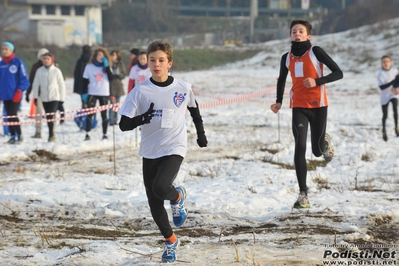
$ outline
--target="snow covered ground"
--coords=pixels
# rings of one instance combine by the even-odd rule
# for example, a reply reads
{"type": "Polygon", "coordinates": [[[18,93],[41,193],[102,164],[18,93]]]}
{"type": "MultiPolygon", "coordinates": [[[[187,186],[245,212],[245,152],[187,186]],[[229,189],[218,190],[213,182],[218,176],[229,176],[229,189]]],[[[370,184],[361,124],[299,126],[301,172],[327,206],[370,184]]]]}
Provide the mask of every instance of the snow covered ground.
{"type": "MultiPolygon", "coordinates": [[[[186,187],[189,218],[184,226],[175,230],[182,242],[176,264],[205,265],[324,265],[323,260],[356,264],[366,260],[353,260],[328,256],[328,252],[354,252],[382,249],[387,252],[399,251],[399,151],[399,139],[395,136],[391,107],[387,124],[389,142],[382,141],[381,128],[381,112],[376,76],[380,66],[380,57],[385,54],[392,55],[394,67],[399,67],[398,34],[399,19],[336,34],[313,37],[312,44],[322,46],[343,69],[344,79],[328,85],[330,106],[327,130],[332,138],[336,152],[334,160],[326,165],[322,159],[312,156],[309,142],[307,156],[309,163],[308,182],[311,207],[308,211],[292,209],[298,190],[293,164],[294,141],[291,131],[291,111],[286,100],[278,116],[271,112],[269,107],[275,100],[275,86],[280,56],[291,47],[288,39],[258,44],[264,51],[250,59],[209,70],[171,74],[193,84],[197,99],[200,104],[209,146],[202,149],[196,145],[194,126],[189,120],[189,151],[175,183],[186,187]],[[371,246],[377,244],[384,245],[377,248],[371,246]],[[258,93],[254,98],[247,95],[258,93]]],[[[90,141],[83,141],[85,133],[80,131],[71,118],[63,126],[57,125],[57,143],[47,143],[47,126],[43,125],[43,140],[31,139],[35,125],[29,124],[22,127],[25,140],[21,145],[2,145],[0,156],[1,181],[0,186],[0,265],[157,265],[160,261],[163,240],[152,220],[147,204],[141,173],[141,158],[137,155],[139,131],[122,133],[117,127],[109,129],[109,139],[103,142],[99,126],[92,131],[90,141]]],[[[80,98],[72,92],[73,80],[67,80],[68,93],[65,105],[71,117],[80,106],[80,98]]],[[[377,260],[383,262],[397,263],[396,256],[377,260]]],[[[28,114],[28,105],[24,103],[21,115],[28,114]]],[[[9,139],[2,136],[0,141],[5,143],[9,139]]],[[[23,116],[22,121],[33,121],[23,116]]]]}

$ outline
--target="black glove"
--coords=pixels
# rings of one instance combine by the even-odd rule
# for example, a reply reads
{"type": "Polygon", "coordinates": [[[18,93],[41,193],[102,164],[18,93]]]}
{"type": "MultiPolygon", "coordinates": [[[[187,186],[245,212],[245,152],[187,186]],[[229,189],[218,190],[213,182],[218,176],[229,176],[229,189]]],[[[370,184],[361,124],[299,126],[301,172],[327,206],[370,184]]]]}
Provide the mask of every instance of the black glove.
{"type": "Polygon", "coordinates": [[[29,103],[30,100],[29,95],[30,94],[26,94],[26,98],[25,98],[28,103],[29,103]]]}
{"type": "Polygon", "coordinates": [[[395,88],[399,87],[399,74],[398,74],[393,81],[393,84],[392,84],[394,88],[395,88]]]}
{"type": "Polygon", "coordinates": [[[134,117],[133,119],[134,124],[138,126],[141,125],[150,123],[151,120],[154,115],[155,110],[153,109],[154,105],[154,103],[151,103],[149,108],[146,112],[141,115],[134,117]]]}
{"type": "Polygon", "coordinates": [[[203,148],[201,147],[207,147],[208,142],[206,136],[205,137],[205,132],[201,132],[203,133],[198,133],[197,136],[197,145],[198,143],[199,147],[203,148]]]}

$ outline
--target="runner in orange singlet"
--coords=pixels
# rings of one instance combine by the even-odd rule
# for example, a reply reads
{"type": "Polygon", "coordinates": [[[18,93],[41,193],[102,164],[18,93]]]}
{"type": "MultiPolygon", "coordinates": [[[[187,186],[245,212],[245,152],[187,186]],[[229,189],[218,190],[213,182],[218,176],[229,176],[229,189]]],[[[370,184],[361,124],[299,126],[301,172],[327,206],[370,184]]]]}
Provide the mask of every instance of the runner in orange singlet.
{"type": "Polygon", "coordinates": [[[297,200],[294,205],[294,208],[310,208],[307,191],[306,179],[307,175],[306,148],[308,125],[310,125],[312,150],[313,154],[317,157],[323,156],[327,162],[331,161],[334,155],[334,150],[329,136],[326,132],[327,114],[328,101],[326,91],[326,83],[332,82],[343,78],[343,73],[339,67],[323,49],[317,46],[312,46],[310,42],[312,26],[309,22],[302,20],[293,20],[290,26],[290,35],[292,43],[291,51],[284,54],[281,59],[280,68],[280,72],[277,84],[277,96],[276,103],[271,105],[271,110],[276,114],[281,108],[287,75],[290,71],[293,85],[290,92],[290,106],[292,109],[292,129],[295,140],[295,146],[294,163],[300,192],[297,200]],[[328,75],[324,76],[323,69],[324,65],[328,67],[332,72],[328,75]]]}

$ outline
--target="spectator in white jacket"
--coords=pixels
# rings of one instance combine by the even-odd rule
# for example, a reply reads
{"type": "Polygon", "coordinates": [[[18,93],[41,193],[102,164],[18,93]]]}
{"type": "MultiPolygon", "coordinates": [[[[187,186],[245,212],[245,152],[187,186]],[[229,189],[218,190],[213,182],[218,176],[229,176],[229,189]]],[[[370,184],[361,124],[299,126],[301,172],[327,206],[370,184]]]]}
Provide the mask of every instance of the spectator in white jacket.
{"type": "Polygon", "coordinates": [[[38,69],[35,75],[32,88],[33,93],[33,97],[36,103],[38,98],[40,98],[43,104],[46,115],[47,122],[49,130],[49,135],[48,142],[55,142],[56,140],[54,126],[55,125],[54,120],[55,115],[59,102],[64,102],[66,89],[65,88],[65,83],[63,75],[60,69],[54,65],[54,56],[49,53],[43,54],[43,66],[38,69]]]}

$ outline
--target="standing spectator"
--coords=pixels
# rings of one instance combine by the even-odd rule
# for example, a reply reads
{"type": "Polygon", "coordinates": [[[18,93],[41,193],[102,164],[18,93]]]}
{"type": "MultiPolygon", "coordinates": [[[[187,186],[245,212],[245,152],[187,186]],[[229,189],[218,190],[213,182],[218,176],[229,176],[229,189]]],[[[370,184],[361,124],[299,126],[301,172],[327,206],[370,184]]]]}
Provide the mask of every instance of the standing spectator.
{"type": "Polygon", "coordinates": [[[43,66],[38,69],[34,78],[32,89],[33,93],[33,98],[35,99],[35,103],[37,103],[39,98],[40,98],[44,108],[46,115],[47,123],[49,130],[49,135],[48,142],[55,142],[56,140],[54,127],[55,123],[54,122],[55,112],[56,112],[60,102],[64,102],[65,98],[65,83],[63,75],[60,69],[54,65],[54,57],[49,53],[43,54],[43,66]]]}
{"type": "MultiPolygon", "coordinates": [[[[38,61],[32,65],[32,66],[29,73],[29,77],[30,85],[27,91],[26,92],[26,98],[25,98],[28,103],[30,102],[30,97],[29,97],[32,90],[33,81],[36,73],[37,69],[43,66],[43,55],[49,52],[47,48],[42,48],[38,51],[37,55],[38,61]]],[[[41,138],[41,132],[42,126],[41,119],[42,121],[43,106],[40,98],[38,98],[36,102],[36,111],[35,122],[36,120],[35,127],[35,134],[31,137],[34,138],[41,138]]]]}
{"type": "Polygon", "coordinates": [[[129,71],[130,73],[131,68],[138,63],[138,56],[140,52],[139,49],[135,48],[134,48],[130,50],[130,60],[131,60],[129,64],[129,71]]]}
{"type": "MultiPolygon", "coordinates": [[[[130,59],[131,59],[128,70],[128,72],[129,74],[133,66],[137,65],[138,61],[138,56],[140,52],[137,48],[134,48],[130,50],[130,59]]],[[[129,80],[128,87],[127,89],[128,93],[130,92],[131,88],[135,87],[134,86],[131,82],[130,78],[129,80]]]]}
{"type": "MultiPolygon", "coordinates": [[[[86,65],[83,75],[83,82],[82,99],[86,106],[90,108],[95,107],[98,99],[100,106],[107,105],[109,100],[110,94],[110,82],[113,77],[111,69],[112,65],[112,61],[110,60],[109,55],[106,49],[102,47],[98,47],[94,52],[89,64],[86,65]]],[[[102,139],[107,139],[107,129],[108,127],[107,110],[101,110],[103,136],[102,139]]],[[[90,132],[92,125],[92,120],[93,114],[88,114],[86,122],[86,133],[85,140],[90,140],[89,132],[90,132]]]]}
{"type": "MultiPolygon", "coordinates": [[[[114,50],[110,53],[110,57],[112,61],[112,68],[113,78],[110,84],[111,89],[110,92],[110,100],[112,104],[116,104],[120,102],[121,96],[125,95],[125,93],[122,82],[126,75],[126,68],[121,58],[121,54],[118,50],[114,50]]],[[[109,125],[113,125],[117,124],[118,120],[118,113],[110,109],[109,112],[109,125]]]]}
{"type": "Polygon", "coordinates": [[[392,68],[392,62],[390,56],[384,55],[381,59],[381,70],[378,72],[377,77],[378,85],[380,89],[380,101],[382,108],[383,115],[382,120],[382,130],[383,140],[386,141],[388,140],[386,129],[386,122],[388,115],[388,106],[391,101],[392,104],[393,113],[395,128],[395,133],[399,138],[398,117],[398,107],[397,109],[398,101],[395,89],[393,86],[395,79],[398,74],[398,70],[396,68],[392,68]]]}
{"type": "Polygon", "coordinates": [[[147,56],[146,52],[141,52],[138,57],[138,63],[132,67],[129,74],[129,78],[128,93],[137,85],[142,82],[151,77],[151,72],[148,66],[147,60],[147,56]]]}
{"type": "MultiPolygon", "coordinates": [[[[3,128],[3,132],[5,136],[9,135],[9,127],[6,125],[4,125],[3,128]]],[[[7,116],[7,114],[4,105],[3,108],[3,117],[7,116]]],[[[8,122],[7,118],[4,118],[4,122],[8,122]]],[[[0,56],[0,61],[1,63],[2,59],[0,56]]],[[[2,102],[0,98],[0,103],[2,102]]]]}
{"type": "MultiPolygon", "coordinates": [[[[74,71],[74,84],[73,89],[74,93],[76,93],[80,95],[82,95],[83,87],[83,74],[86,66],[89,62],[91,57],[92,50],[91,52],[91,46],[85,44],[82,48],[82,53],[78,60],[77,60],[74,71]]],[[[84,103],[82,99],[82,108],[84,108],[84,103]]]]}
{"type": "MultiPolygon", "coordinates": [[[[24,62],[15,55],[14,45],[10,42],[4,41],[1,46],[2,61],[0,61],[0,97],[4,103],[6,109],[7,115],[12,117],[8,118],[8,122],[19,123],[19,118],[16,116],[23,96],[23,92],[27,90],[30,84],[24,62]]],[[[23,140],[21,129],[21,127],[18,123],[17,125],[10,125],[9,128],[11,135],[11,139],[7,142],[10,144],[21,143],[23,140]]]]}
{"type": "MultiPolygon", "coordinates": [[[[61,112],[60,113],[60,124],[62,125],[65,121],[65,109],[63,105],[64,103],[64,101],[59,101],[57,108],[57,111],[61,112]]],[[[60,68],[58,63],[55,60],[53,55],[53,63],[55,67],[60,68]]],[[[65,82],[65,77],[63,74],[63,78],[65,82]]]]}

